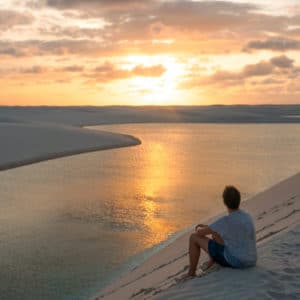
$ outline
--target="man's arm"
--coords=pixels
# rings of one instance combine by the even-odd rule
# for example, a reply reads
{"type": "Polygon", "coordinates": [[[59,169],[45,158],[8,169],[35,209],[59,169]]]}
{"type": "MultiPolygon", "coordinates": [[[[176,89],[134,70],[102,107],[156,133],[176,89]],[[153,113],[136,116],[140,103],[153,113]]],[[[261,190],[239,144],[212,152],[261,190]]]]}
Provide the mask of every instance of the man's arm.
{"type": "Polygon", "coordinates": [[[223,245],[224,244],[224,240],[223,239],[218,233],[214,231],[209,227],[206,225],[203,227],[199,228],[198,226],[196,227],[197,229],[196,231],[198,236],[203,237],[203,236],[212,235],[212,239],[219,243],[223,245]]]}

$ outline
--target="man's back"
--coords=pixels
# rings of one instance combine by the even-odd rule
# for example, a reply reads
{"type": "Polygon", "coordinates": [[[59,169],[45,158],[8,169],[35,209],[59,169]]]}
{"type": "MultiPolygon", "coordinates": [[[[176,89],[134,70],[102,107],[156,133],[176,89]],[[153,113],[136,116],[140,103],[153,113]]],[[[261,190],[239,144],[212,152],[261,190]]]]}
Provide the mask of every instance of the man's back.
{"type": "Polygon", "coordinates": [[[216,221],[209,226],[212,230],[216,232],[223,238],[224,242],[224,256],[230,265],[234,267],[246,267],[255,265],[257,259],[256,246],[256,239],[255,230],[252,218],[248,213],[242,210],[236,210],[228,215],[221,218],[216,221]]]}

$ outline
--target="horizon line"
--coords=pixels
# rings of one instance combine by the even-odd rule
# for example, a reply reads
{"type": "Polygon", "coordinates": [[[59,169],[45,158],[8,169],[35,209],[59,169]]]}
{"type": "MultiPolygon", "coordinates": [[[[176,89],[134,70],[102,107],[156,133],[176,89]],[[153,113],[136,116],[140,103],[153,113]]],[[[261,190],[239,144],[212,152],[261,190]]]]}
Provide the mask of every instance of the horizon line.
{"type": "Polygon", "coordinates": [[[161,108],[174,107],[179,107],[177,108],[184,107],[258,107],[262,106],[266,107],[266,106],[270,107],[281,106],[300,106],[300,104],[290,103],[292,104],[246,104],[241,104],[202,104],[204,105],[199,104],[183,105],[179,104],[161,105],[121,105],[117,104],[111,105],[4,105],[0,104],[1,109],[2,108],[60,108],[89,107],[98,108],[121,107],[130,107],[134,108],[153,107],[161,108]]]}

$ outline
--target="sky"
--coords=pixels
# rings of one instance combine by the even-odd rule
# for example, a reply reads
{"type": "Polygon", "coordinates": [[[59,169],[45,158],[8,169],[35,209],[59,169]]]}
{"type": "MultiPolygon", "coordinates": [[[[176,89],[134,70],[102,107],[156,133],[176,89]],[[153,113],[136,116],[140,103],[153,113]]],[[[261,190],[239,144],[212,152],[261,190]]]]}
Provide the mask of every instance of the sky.
{"type": "Polygon", "coordinates": [[[234,104],[300,104],[300,0],[249,0],[213,1],[171,0],[167,1],[153,0],[28,0],[20,1],[0,0],[0,105],[187,105],[234,104]]]}

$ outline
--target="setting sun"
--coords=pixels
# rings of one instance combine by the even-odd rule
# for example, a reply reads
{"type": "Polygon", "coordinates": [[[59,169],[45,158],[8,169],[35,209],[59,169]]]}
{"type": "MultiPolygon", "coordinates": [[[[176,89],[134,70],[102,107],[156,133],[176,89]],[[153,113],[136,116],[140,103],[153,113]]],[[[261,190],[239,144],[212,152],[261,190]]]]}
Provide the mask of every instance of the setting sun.
{"type": "Polygon", "coordinates": [[[137,65],[143,62],[147,62],[152,65],[154,65],[160,62],[164,69],[164,73],[159,77],[140,77],[142,76],[131,78],[129,81],[130,93],[134,98],[138,99],[138,104],[143,105],[161,105],[176,104],[180,103],[181,91],[177,88],[180,81],[180,77],[184,74],[184,69],[183,65],[178,63],[174,57],[168,56],[157,56],[155,57],[130,57],[128,61],[133,61],[137,65]]]}

